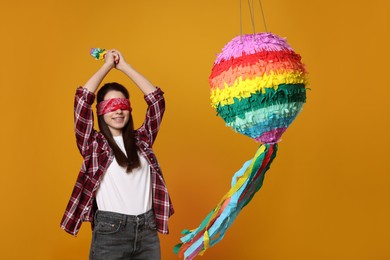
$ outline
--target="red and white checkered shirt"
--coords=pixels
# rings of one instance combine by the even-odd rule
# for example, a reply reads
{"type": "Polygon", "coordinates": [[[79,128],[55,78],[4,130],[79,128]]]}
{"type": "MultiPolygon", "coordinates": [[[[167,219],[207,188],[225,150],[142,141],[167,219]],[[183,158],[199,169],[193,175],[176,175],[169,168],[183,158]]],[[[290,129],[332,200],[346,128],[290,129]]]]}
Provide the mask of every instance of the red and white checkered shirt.
{"type": "MultiPolygon", "coordinates": [[[[95,197],[102,177],[108,167],[113,160],[114,155],[104,135],[94,129],[94,122],[92,106],[95,99],[95,94],[80,86],[76,91],[74,108],[76,141],[80,152],[84,159],[75,185],[72,194],[61,222],[61,227],[67,232],[75,236],[79,232],[82,222],[92,222],[96,208],[95,197]]],[[[153,207],[158,231],[164,234],[168,234],[168,219],[174,212],[168,192],[161,170],[154,153],[152,147],[158,132],[165,109],[165,102],[162,89],[158,88],[157,90],[149,94],[144,97],[148,107],[145,120],[143,124],[139,129],[135,130],[136,144],[150,166],[151,170],[153,197],[153,207]]]]}

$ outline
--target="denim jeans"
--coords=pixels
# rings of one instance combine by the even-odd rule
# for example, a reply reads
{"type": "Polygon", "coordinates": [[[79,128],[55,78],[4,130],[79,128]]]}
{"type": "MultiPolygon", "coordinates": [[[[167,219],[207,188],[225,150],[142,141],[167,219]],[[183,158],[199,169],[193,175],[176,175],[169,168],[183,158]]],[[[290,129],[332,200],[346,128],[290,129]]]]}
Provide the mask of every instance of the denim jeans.
{"type": "Polygon", "coordinates": [[[89,260],[120,260],[125,259],[130,260],[157,260],[161,259],[160,252],[160,242],[158,237],[154,215],[152,209],[144,214],[133,216],[104,211],[97,211],[95,216],[91,247],[89,260]]]}

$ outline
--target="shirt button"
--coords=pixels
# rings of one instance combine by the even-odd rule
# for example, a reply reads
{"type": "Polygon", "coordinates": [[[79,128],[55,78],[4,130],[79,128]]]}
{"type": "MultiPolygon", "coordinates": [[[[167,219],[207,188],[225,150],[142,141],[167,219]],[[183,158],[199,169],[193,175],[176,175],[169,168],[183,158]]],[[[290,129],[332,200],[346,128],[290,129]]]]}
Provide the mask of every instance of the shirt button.
{"type": "Polygon", "coordinates": [[[88,211],[89,209],[89,207],[87,207],[86,206],[85,211],[88,211]]]}

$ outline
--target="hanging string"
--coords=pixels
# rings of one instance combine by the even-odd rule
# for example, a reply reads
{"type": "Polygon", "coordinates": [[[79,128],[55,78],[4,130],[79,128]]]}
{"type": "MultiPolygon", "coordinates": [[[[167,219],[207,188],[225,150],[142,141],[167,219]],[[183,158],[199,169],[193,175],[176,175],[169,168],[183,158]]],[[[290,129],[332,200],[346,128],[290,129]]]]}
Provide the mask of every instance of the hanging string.
{"type": "Polygon", "coordinates": [[[268,33],[268,31],[267,27],[264,13],[262,5],[261,0],[259,0],[259,3],[262,15],[264,25],[266,33],[267,31],[268,33]]]}
{"type": "Polygon", "coordinates": [[[253,0],[252,1],[252,5],[250,1],[251,0],[248,0],[248,3],[250,14],[252,26],[254,36],[256,32],[255,26],[254,15],[253,0]]]}
{"type": "Polygon", "coordinates": [[[240,0],[240,41],[242,44],[242,0],[240,0]]]}
{"type": "MultiPolygon", "coordinates": [[[[250,15],[252,26],[254,36],[256,34],[255,21],[255,13],[254,0],[248,0],[248,4],[250,15]]],[[[242,0],[240,0],[239,5],[240,3],[240,41],[242,44],[243,28],[243,23],[242,4],[242,0]]],[[[266,32],[268,32],[268,30],[264,13],[264,11],[261,0],[258,0],[262,16],[264,27],[266,32]]]]}

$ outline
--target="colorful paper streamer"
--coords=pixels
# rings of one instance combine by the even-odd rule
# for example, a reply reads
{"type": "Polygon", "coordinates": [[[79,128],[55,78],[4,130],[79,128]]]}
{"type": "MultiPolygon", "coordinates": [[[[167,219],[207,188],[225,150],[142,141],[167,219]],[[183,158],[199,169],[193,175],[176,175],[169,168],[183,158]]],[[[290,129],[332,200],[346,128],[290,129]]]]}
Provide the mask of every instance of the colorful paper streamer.
{"type": "Polygon", "coordinates": [[[105,54],[106,54],[106,50],[105,49],[97,48],[91,48],[90,51],[90,55],[96,59],[97,60],[104,60],[105,54]]]}

